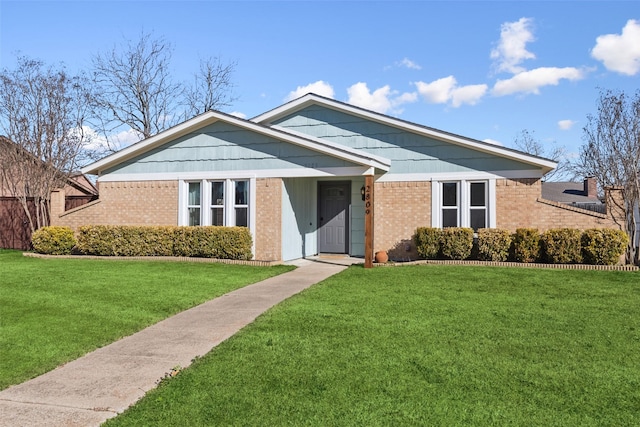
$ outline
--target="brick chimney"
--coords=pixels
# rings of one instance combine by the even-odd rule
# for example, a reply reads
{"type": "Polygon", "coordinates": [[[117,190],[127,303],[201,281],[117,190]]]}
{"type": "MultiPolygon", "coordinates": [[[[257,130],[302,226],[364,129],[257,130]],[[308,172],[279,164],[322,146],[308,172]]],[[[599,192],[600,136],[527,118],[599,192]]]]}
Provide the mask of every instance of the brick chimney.
{"type": "Polygon", "coordinates": [[[597,199],[598,195],[597,190],[597,181],[595,177],[586,177],[584,180],[584,195],[590,198],[597,199]]]}

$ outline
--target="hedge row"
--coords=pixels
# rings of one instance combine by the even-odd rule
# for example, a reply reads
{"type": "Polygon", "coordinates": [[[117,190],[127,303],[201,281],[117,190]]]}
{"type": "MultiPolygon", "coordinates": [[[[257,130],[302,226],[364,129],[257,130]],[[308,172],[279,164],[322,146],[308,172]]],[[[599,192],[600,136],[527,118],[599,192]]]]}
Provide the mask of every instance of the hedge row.
{"type": "Polygon", "coordinates": [[[35,252],[47,254],[69,254],[73,252],[89,255],[110,256],[173,256],[196,257],[241,260],[248,260],[252,258],[252,239],[249,230],[244,227],[219,227],[213,226],[191,227],[157,226],[111,226],[96,225],[79,227],[76,241],[72,230],[67,227],[43,227],[35,232],[32,241],[35,252]]]}
{"type": "Polygon", "coordinates": [[[612,265],[617,263],[627,247],[628,237],[626,233],[620,230],[606,229],[595,229],[581,230],[564,228],[560,229],[553,229],[540,233],[537,229],[521,228],[512,234],[506,230],[496,229],[479,229],[475,240],[473,230],[468,228],[449,228],[441,229],[422,227],[416,230],[414,240],[419,256],[425,259],[443,258],[460,260],[471,258],[490,261],[504,261],[511,260],[524,263],[545,262],[558,264],[583,263],[601,265],[612,265]]]}

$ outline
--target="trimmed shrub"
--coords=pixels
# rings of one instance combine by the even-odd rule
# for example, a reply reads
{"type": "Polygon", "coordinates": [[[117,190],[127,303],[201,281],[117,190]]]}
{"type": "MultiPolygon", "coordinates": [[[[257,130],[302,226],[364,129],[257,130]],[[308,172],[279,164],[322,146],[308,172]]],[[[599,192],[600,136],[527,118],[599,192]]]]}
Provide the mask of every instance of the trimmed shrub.
{"type": "Polygon", "coordinates": [[[174,248],[174,252],[176,256],[200,257],[226,259],[247,260],[252,258],[251,248],[252,244],[252,239],[248,228],[242,227],[200,226],[198,227],[177,227],[175,231],[174,248]]]}
{"type": "Polygon", "coordinates": [[[512,240],[510,233],[506,230],[498,229],[486,229],[478,229],[477,247],[478,249],[478,257],[480,260],[493,261],[507,261],[512,240]]]}
{"type": "Polygon", "coordinates": [[[581,242],[582,231],[568,228],[561,228],[559,229],[551,229],[544,232],[541,237],[542,246],[545,260],[550,263],[559,264],[582,263],[581,242]]]}
{"type": "Polygon", "coordinates": [[[607,229],[588,229],[583,232],[581,240],[582,252],[584,262],[589,264],[604,265],[613,265],[618,263],[621,255],[624,254],[629,241],[628,235],[623,230],[607,229]]]}
{"type": "Polygon", "coordinates": [[[535,262],[539,260],[541,251],[540,244],[540,235],[537,229],[527,228],[518,228],[513,236],[512,243],[512,247],[513,259],[518,262],[529,263],[535,262]]]}
{"type": "Polygon", "coordinates": [[[252,242],[250,231],[244,227],[218,227],[214,226],[200,227],[175,227],[167,226],[163,227],[145,226],[84,226],[79,228],[78,248],[83,254],[106,256],[171,256],[204,257],[224,259],[247,260],[252,258],[251,248],[252,242]]]}
{"type": "Polygon", "coordinates": [[[173,227],[143,226],[120,226],[111,231],[115,232],[113,236],[114,255],[119,256],[173,256],[173,227]]]}
{"type": "Polygon", "coordinates": [[[54,226],[45,226],[35,231],[32,235],[32,244],[35,251],[42,254],[57,255],[66,255],[71,254],[72,250],[76,244],[76,240],[72,229],[68,227],[54,226]]]}
{"type": "Polygon", "coordinates": [[[108,256],[114,256],[114,237],[111,231],[113,226],[90,225],[88,226],[81,226],[78,230],[78,238],[77,249],[82,253],[87,255],[108,256]]]}
{"type": "Polygon", "coordinates": [[[473,247],[473,228],[451,228],[445,228],[441,230],[440,237],[441,251],[444,257],[456,260],[462,260],[470,257],[473,247]]]}
{"type": "Polygon", "coordinates": [[[425,227],[420,227],[416,229],[414,237],[413,237],[417,252],[420,257],[424,259],[432,259],[437,258],[440,252],[440,238],[441,230],[437,228],[425,227]]]}

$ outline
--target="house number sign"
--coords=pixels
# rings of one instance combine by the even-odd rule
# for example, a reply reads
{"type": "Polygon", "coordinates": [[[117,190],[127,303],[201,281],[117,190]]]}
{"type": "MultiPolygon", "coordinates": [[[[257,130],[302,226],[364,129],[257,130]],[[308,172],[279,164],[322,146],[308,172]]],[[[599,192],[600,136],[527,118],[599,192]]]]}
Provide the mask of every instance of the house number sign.
{"type": "Polygon", "coordinates": [[[366,184],[365,189],[365,215],[370,215],[371,213],[371,186],[366,184]]]}

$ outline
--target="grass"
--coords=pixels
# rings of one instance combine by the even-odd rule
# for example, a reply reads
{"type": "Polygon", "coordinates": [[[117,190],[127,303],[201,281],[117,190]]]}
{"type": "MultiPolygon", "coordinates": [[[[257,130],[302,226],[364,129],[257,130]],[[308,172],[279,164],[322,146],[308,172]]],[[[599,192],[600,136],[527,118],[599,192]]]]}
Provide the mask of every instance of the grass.
{"type": "Polygon", "coordinates": [[[636,425],[640,416],[640,290],[638,273],[626,272],[545,270],[442,266],[364,269],[355,266],[283,302],[174,378],[166,381],[122,415],[107,422],[106,426],[257,425],[352,426],[428,425],[599,426],[636,425]]]}
{"type": "Polygon", "coordinates": [[[287,266],[263,267],[201,263],[178,263],[174,262],[56,259],[40,259],[23,257],[21,252],[0,250],[0,373],[0,390],[38,375],[172,315],[230,291],[289,270],[287,266]]]}

